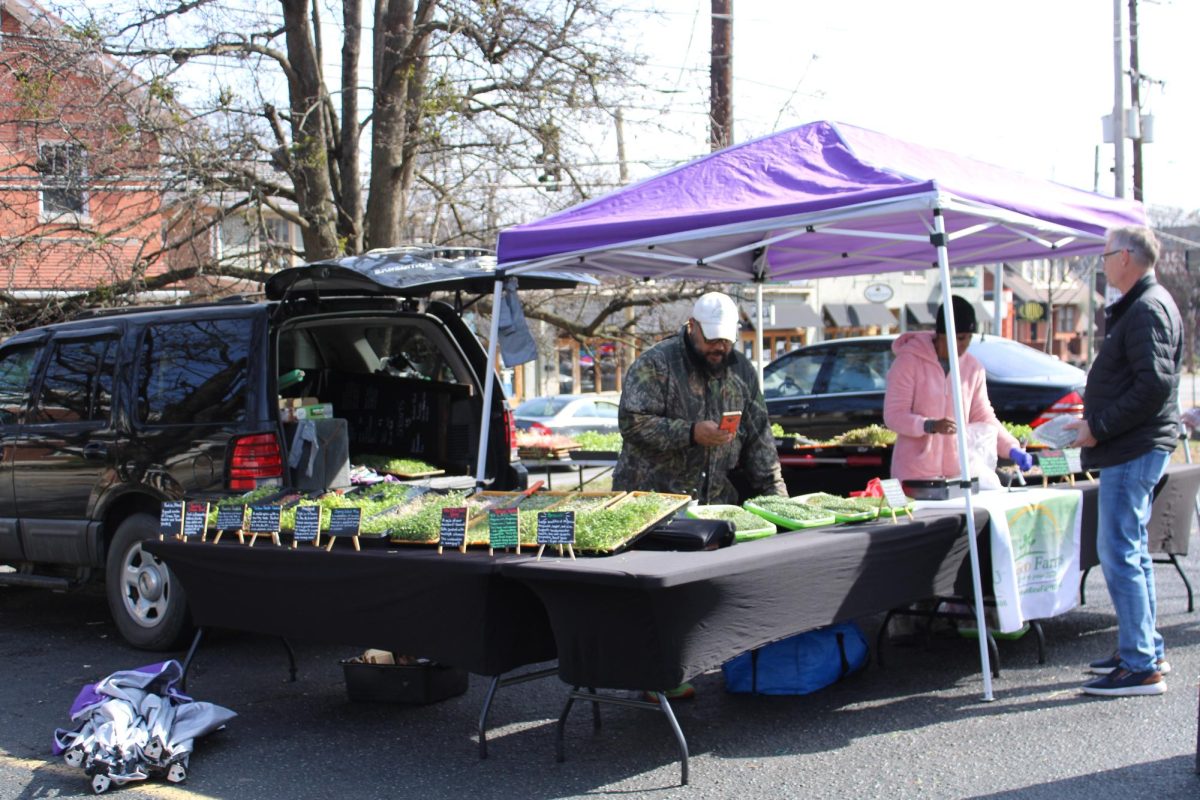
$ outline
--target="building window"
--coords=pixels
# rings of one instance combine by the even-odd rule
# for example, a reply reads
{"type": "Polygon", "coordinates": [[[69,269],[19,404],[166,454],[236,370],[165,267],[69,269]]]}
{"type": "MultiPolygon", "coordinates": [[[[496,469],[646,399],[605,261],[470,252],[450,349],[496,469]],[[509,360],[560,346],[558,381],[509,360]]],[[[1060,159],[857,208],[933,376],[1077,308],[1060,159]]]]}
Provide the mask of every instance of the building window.
{"type": "Polygon", "coordinates": [[[42,214],[49,216],[71,214],[81,217],[86,215],[86,192],[87,168],[86,151],[81,145],[65,143],[46,143],[39,146],[38,170],[42,184],[41,194],[42,214]]]}
{"type": "Polygon", "coordinates": [[[1057,308],[1058,326],[1058,331],[1066,333],[1071,333],[1075,331],[1077,320],[1077,309],[1075,306],[1068,305],[1057,308]]]}

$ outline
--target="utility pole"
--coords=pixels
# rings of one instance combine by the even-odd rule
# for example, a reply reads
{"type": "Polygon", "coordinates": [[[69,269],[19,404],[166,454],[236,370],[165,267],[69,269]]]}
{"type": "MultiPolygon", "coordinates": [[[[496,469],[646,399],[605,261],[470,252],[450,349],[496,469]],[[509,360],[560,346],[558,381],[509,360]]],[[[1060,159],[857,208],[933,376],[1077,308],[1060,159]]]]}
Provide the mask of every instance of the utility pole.
{"type": "Polygon", "coordinates": [[[732,35],[733,25],[732,8],[733,0],[711,0],[711,18],[710,89],[710,147],[714,152],[730,145],[733,140],[732,79],[732,35]]]}
{"type": "MultiPolygon", "coordinates": [[[[1130,85],[1130,104],[1134,114],[1140,119],[1140,88],[1141,78],[1138,62],[1138,41],[1137,0],[1128,0],[1129,13],[1130,85]]],[[[1137,126],[1136,135],[1132,137],[1132,164],[1133,198],[1138,201],[1143,200],[1143,185],[1142,136],[1141,125],[1137,126]]]]}
{"type": "Polygon", "coordinates": [[[1112,127],[1115,155],[1114,166],[1114,195],[1119,198],[1125,197],[1125,165],[1124,150],[1125,128],[1123,57],[1124,29],[1122,22],[1122,0],[1113,0],[1114,24],[1114,101],[1112,127]]]}

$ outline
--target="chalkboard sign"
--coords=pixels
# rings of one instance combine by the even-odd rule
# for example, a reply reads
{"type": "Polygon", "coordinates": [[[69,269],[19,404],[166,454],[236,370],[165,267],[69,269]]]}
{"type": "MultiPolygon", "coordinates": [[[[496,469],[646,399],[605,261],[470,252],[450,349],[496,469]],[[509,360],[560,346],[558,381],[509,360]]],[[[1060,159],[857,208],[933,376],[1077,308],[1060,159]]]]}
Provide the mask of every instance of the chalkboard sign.
{"type": "Polygon", "coordinates": [[[359,536],[361,520],[361,508],[332,508],[330,515],[330,522],[328,533],[331,537],[359,536]]]}
{"type": "Polygon", "coordinates": [[[184,518],[184,501],[165,501],[161,504],[160,517],[160,538],[167,537],[177,537],[182,534],[184,518]]]}
{"type": "Polygon", "coordinates": [[[258,533],[278,532],[280,528],[281,507],[276,505],[250,506],[249,532],[258,533]]]}
{"type": "Polygon", "coordinates": [[[234,505],[218,507],[215,527],[219,531],[230,531],[242,529],[245,523],[245,505],[234,505]]]}
{"type": "Polygon", "coordinates": [[[1081,451],[1079,448],[1069,448],[1062,450],[1068,465],[1068,470],[1072,473],[1080,473],[1084,471],[1082,466],[1081,451]]]}
{"type": "Polygon", "coordinates": [[[1069,466],[1067,457],[1063,451],[1043,451],[1039,456],[1039,463],[1043,476],[1048,477],[1052,477],[1068,475],[1073,473],[1069,466]]]}
{"type": "Polygon", "coordinates": [[[573,544],[575,537],[575,516],[574,511],[546,511],[537,513],[537,544],[542,545],[558,545],[573,544]]]}
{"type": "Polygon", "coordinates": [[[912,501],[904,492],[900,479],[885,479],[880,481],[884,494],[884,498],[888,507],[893,508],[906,508],[912,501]]]}
{"type": "Polygon", "coordinates": [[[463,507],[446,507],[441,510],[441,517],[439,533],[439,549],[443,547],[462,548],[465,544],[467,521],[467,509],[463,507]]]}
{"type": "Polygon", "coordinates": [[[296,508],[293,535],[293,542],[316,542],[320,534],[321,506],[317,505],[301,505],[296,508]]]}
{"type": "Polygon", "coordinates": [[[519,517],[517,508],[494,509],[488,512],[489,522],[489,546],[494,549],[500,549],[519,546],[519,517]]]}
{"type": "Polygon", "coordinates": [[[182,531],[184,538],[204,537],[207,532],[207,522],[209,507],[208,502],[186,502],[182,531]]]}

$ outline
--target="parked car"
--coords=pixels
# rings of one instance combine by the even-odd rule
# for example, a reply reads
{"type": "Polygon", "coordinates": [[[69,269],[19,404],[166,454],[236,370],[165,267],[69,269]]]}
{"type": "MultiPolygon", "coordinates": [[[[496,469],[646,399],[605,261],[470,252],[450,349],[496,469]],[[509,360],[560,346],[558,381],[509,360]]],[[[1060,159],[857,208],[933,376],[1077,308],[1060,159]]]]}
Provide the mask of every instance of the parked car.
{"type": "MultiPolygon", "coordinates": [[[[801,347],[774,360],[764,368],[764,393],[772,423],[779,423],[788,434],[798,434],[816,440],[825,440],[849,430],[883,422],[883,405],[887,373],[893,361],[892,345],[897,335],[837,339],[801,347]]],[[[1082,415],[1085,371],[1011,339],[974,335],[968,350],[986,369],[988,394],[999,420],[1036,427],[1058,414],[1082,415]]]]}
{"type": "Polygon", "coordinates": [[[514,411],[516,429],[542,435],[571,435],[587,431],[607,433],[617,431],[620,396],[614,393],[585,393],[568,395],[554,395],[530,398],[517,406],[514,411]]]}
{"type": "MultiPolygon", "coordinates": [[[[337,418],[346,420],[343,444],[352,462],[357,454],[419,458],[473,483],[483,410],[484,380],[495,378],[482,347],[452,305],[428,297],[435,290],[491,292],[494,278],[472,255],[406,248],[280,271],[267,282],[265,302],[244,301],[105,311],[17,334],[0,346],[0,566],[0,584],[67,589],[102,574],[110,608],[122,636],[138,648],[170,649],[188,633],[186,598],[168,568],[141,548],[142,541],[158,535],[162,500],[229,496],[266,486],[299,486],[299,474],[288,466],[295,424],[282,421],[281,401],[331,403],[337,418]]],[[[497,379],[490,415],[484,476],[491,489],[525,488],[528,474],[517,460],[512,417],[497,379]]],[[[571,286],[573,281],[522,279],[522,287],[571,286]]]]}

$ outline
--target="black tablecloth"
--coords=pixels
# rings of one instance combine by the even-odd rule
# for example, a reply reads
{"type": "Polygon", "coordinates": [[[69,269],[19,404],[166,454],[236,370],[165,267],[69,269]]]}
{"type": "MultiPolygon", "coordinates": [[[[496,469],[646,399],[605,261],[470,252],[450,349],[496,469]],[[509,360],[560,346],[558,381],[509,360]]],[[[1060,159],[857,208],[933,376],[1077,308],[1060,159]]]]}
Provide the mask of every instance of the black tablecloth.
{"type": "MultiPolygon", "coordinates": [[[[928,596],[954,594],[964,574],[970,587],[965,518],[962,514],[929,513],[909,522],[894,523],[887,521],[781,534],[716,551],[691,553],[630,551],[610,558],[510,560],[501,565],[502,574],[533,587],[547,607],[557,644],[560,677],[571,684],[616,689],[668,689],[751,648],[815,627],[882,611],[928,596]]],[[[981,530],[986,531],[986,514],[980,514],[981,530]]]]}
{"type": "Polygon", "coordinates": [[[294,549],[259,543],[253,548],[235,543],[148,541],[144,547],[164,560],[184,586],[196,625],[228,628],[298,639],[385,649],[402,654],[426,657],[482,675],[498,675],[520,666],[554,659],[554,640],[543,605],[527,587],[503,577],[499,569],[506,560],[530,557],[480,552],[436,554],[436,550],[410,546],[391,552],[382,547],[353,551],[349,542],[341,539],[330,553],[309,545],[294,549]]]}
{"type": "MultiPolygon", "coordinates": [[[[1155,490],[1151,518],[1148,528],[1149,552],[1187,556],[1191,528],[1195,513],[1195,502],[1200,486],[1200,464],[1170,464],[1155,490]]],[[[1083,505],[1080,568],[1087,569],[1099,565],[1096,549],[1098,481],[1077,481],[1074,487],[1083,491],[1083,505]]],[[[1056,484],[1052,486],[1066,488],[1066,484],[1056,484]]]]}

